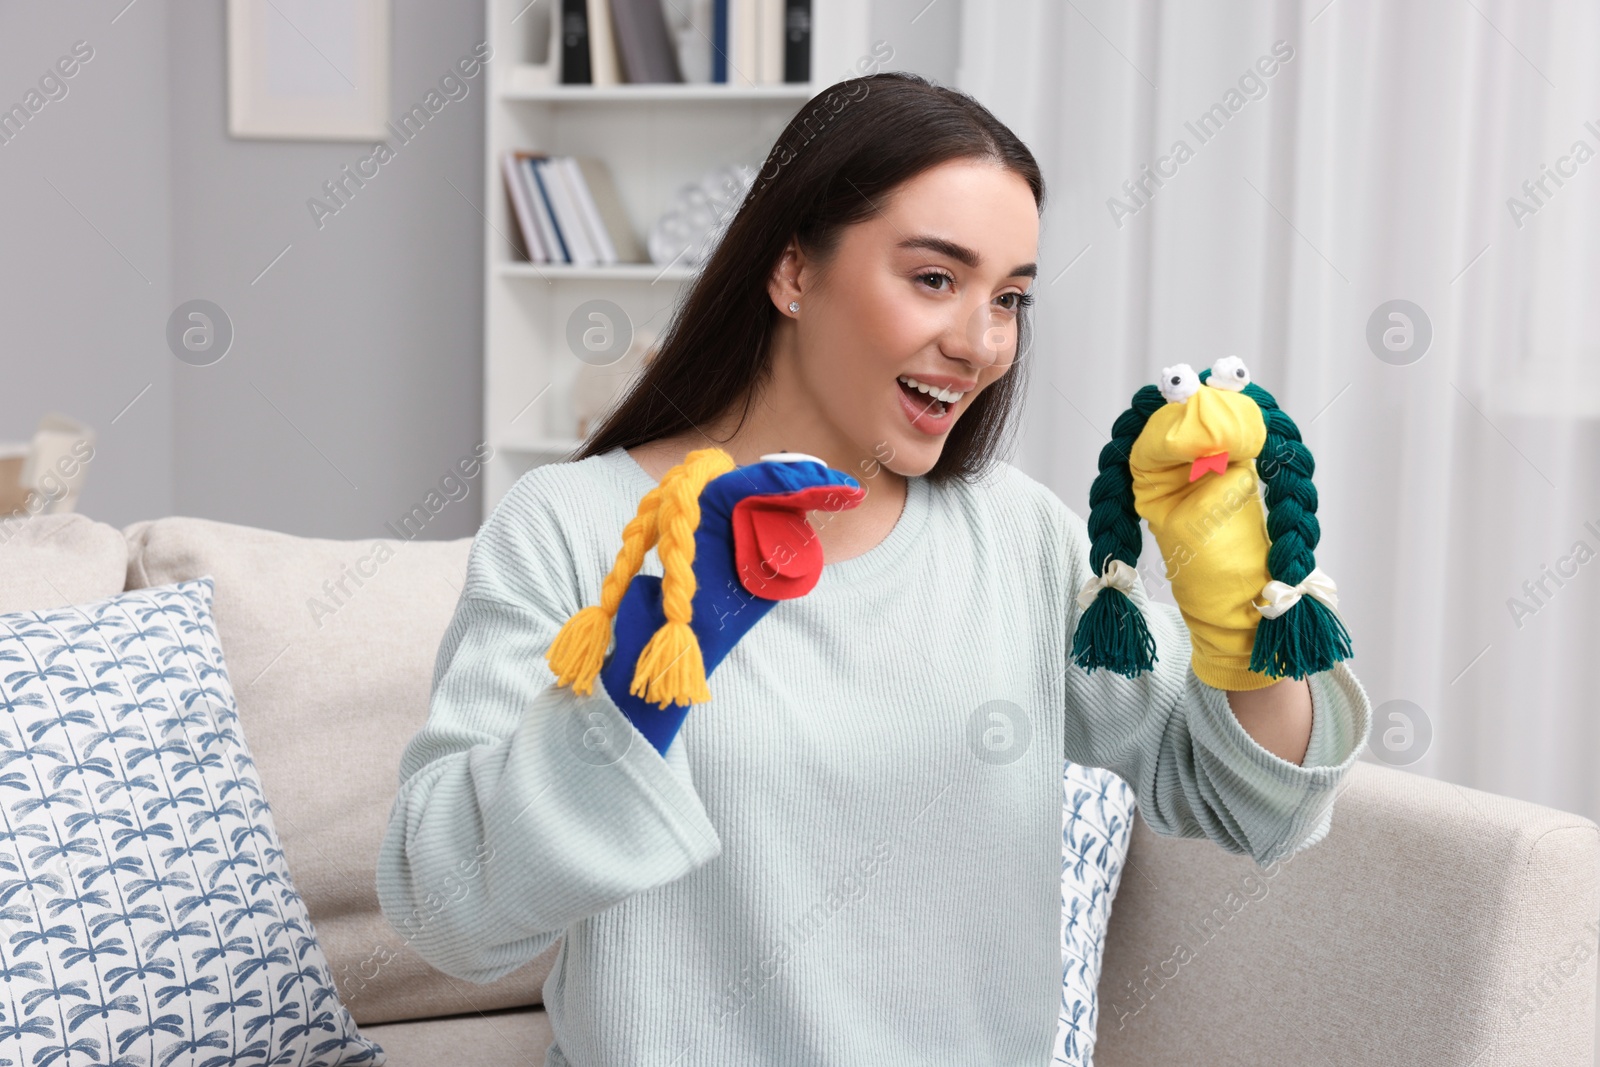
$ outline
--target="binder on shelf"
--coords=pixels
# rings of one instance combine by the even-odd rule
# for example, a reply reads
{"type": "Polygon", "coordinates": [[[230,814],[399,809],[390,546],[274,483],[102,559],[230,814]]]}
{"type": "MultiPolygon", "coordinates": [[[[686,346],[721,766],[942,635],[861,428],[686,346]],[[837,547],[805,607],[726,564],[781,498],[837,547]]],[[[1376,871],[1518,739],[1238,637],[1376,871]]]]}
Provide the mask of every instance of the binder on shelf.
{"type": "Polygon", "coordinates": [[[591,72],[587,0],[561,0],[561,84],[591,84],[591,72]]]}
{"type": "Polygon", "coordinates": [[[712,83],[727,83],[729,79],[727,65],[729,0],[713,0],[712,83]]]}
{"type": "Polygon", "coordinates": [[[785,0],[783,59],[783,83],[805,83],[810,81],[811,27],[811,0],[785,0]]]}
{"type": "Polygon", "coordinates": [[[677,50],[667,26],[661,0],[610,0],[613,26],[623,73],[629,83],[680,83],[684,81],[678,62],[677,50]]]}

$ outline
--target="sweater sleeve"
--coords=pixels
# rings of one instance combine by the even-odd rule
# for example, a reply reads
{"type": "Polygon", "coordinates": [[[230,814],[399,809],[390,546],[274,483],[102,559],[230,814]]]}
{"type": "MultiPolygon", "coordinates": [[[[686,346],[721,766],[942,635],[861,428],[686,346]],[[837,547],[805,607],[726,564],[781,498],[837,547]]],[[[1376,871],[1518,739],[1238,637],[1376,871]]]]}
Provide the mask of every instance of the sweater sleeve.
{"type": "Polygon", "coordinates": [[[1322,841],[1331,825],[1333,803],[1364,744],[1371,722],[1371,702],[1346,660],[1308,677],[1313,707],[1313,731],[1302,764],[1294,764],[1266,750],[1247,733],[1233,713],[1226,692],[1201,682],[1191,667],[1191,639],[1178,607],[1150,600],[1140,575],[1130,597],[1145,619],[1156,646],[1155,667],[1133,679],[1102,669],[1087,671],[1071,660],[1071,645],[1080,615],[1076,595],[1091,575],[1086,523],[1063,505],[1068,556],[1065,759],[1111,769],[1134,787],[1140,812],[1157,834],[1209,839],[1231,853],[1249,854],[1260,867],[1322,841]]]}
{"type": "Polygon", "coordinates": [[[534,960],[571,924],[643,891],[674,881],[721,854],[721,843],[689,778],[686,761],[664,757],[632,726],[598,681],[588,697],[556,686],[544,656],[560,627],[580,607],[571,552],[554,513],[583,514],[582,505],[541,496],[535,470],[507,495],[473,541],[465,587],[437,654],[428,719],[402,751],[399,785],[376,866],[381,911],[425,961],[448,975],[477,983],[491,982],[534,960]]]}

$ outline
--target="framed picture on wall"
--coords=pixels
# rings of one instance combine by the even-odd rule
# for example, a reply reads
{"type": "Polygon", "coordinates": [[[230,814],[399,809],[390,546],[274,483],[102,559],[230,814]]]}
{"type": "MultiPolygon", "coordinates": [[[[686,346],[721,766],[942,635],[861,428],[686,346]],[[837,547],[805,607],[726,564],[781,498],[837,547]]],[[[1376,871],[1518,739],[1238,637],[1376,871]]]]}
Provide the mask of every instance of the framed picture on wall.
{"type": "Polygon", "coordinates": [[[389,115],[390,15],[389,0],[227,0],[229,131],[233,137],[370,141],[384,139],[389,115]]]}

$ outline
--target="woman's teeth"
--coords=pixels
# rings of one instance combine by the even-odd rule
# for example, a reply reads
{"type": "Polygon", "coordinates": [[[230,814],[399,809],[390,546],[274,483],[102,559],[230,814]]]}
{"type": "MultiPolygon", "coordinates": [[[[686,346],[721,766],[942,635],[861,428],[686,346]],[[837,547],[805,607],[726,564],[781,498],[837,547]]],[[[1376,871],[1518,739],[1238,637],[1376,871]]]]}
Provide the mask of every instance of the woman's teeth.
{"type": "Polygon", "coordinates": [[[918,382],[916,379],[903,375],[897,379],[901,382],[916,390],[948,404],[952,404],[960,400],[965,393],[942,389],[918,382]]]}

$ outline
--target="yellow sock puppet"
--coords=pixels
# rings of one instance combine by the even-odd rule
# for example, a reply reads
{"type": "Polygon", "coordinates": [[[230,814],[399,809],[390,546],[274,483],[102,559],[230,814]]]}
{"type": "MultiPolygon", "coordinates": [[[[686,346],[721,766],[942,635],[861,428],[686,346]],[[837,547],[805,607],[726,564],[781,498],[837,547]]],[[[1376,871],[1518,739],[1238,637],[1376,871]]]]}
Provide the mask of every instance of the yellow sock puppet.
{"type": "Polygon", "coordinates": [[[1251,382],[1243,361],[1228,355],[1197,375],[1187,363],[1163,369],[1160,384],[1143,386],[1115,424],[1090,495],[1091,578],[1079,593],[1080,617],[1073,644],[1073,661],[1090,671],[1099,666],[1132,678],[1152,667],[1157,653],[1145,622],[1128,597],[1142,544],[1139,517],[1145,518],[1161,551],[1174,595],[1192,638],[1192,666],[1198,679],[1218,689],[1247,690],[1325,670],[1351,655],[1350,637],[1337,613],[1337,590],[1330,576],[1316,567],[1313,551],[1320,537],[1312,458],[1293,423],[1267,392],[1251,382]]]}

